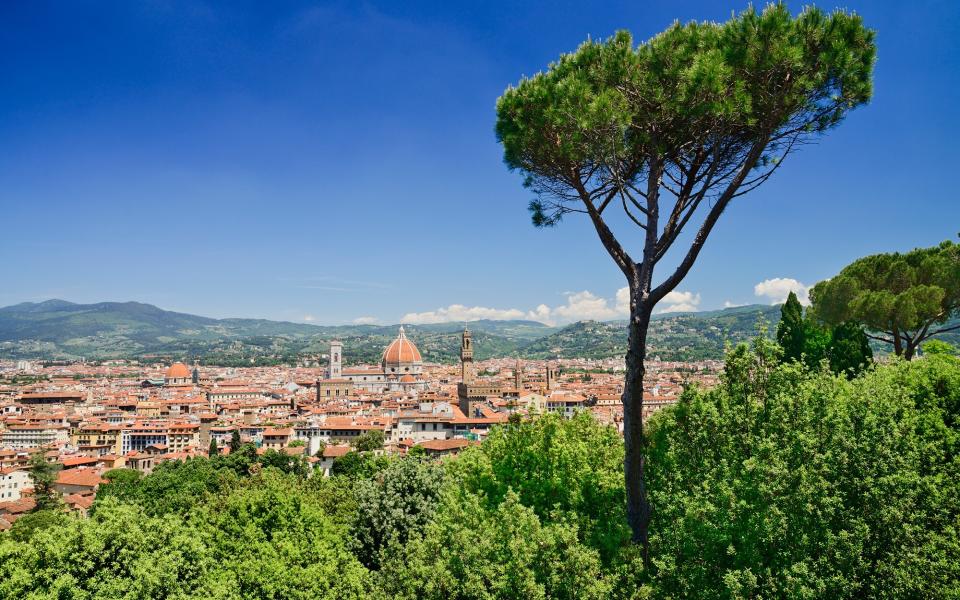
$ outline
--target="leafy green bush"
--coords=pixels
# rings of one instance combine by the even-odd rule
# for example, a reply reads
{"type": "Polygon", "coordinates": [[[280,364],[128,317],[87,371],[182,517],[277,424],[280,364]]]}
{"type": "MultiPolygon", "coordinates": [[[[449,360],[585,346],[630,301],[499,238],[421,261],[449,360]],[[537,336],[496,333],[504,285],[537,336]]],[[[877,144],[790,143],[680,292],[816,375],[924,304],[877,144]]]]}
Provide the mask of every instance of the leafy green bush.
{"type": "Polygon", "coordinates": [[[625,521],[623,479],[623,443],[615,428],[599,425],[588,412],[582,412],[569,420],[553,413],[493,430],[482,446],[466,452],[449,466],[457,488],[481,497],[486,507],[492,509],[504,500],[510,490],[516,494],[520,503],[531,508],[540,519],[561,519],[576,524],[581,538],[600,551],[605,560],[610,560],[629,539],[630,533],[625,521]]]}
{"type": "Polygon", "coordinates": [[[944,357],[877,368],[852,381],[818,372],[808,373],[795,364],[778,365],[770,344],[760,340],[750,352],[744,346],[729,354],[721,386],[709,391],[688,390],[674,409],[659,412],[652,421],[649,458],[651,499],[655,510],[651,531],[656,586],[663,597],[735,598],[778,597],[803,598],[885,598],[957,596],[960,582],[960,437],[956,426],[960,394],[960,362],[944,357]]]}
{"type": "MultiPolygon", "coordinates": [[[[298,478],[270,470],[244,481],[241,485],[187,508],[184,516],[171,511],[154,517],[136,504],[122,502],[114,496],[100,500],[97,512],[90,518],[64,517],[63,523],[36,531],[29,541],[18,541],[8,536],[0,537],[0,598],[206,598],[217,599],[278,598],[358,598],[367,597],[365,570],[345,547],[345,531],[330,520],[315,497],[301,489],[298,478]]],[[[185,507],[176,501],[170,507],[178,511],[185,507]]]]}
{"type": "Polygon", "coordinates": [[[379,567],[382,552],[391,544],[405,544],[410,538],[419,536],[434,515],[444,480],[443,467],[438,463],[408,457],[394,462],[371,478],[359,480],[356,484],[354,494],[357,506],[352,528],[354,539],[354,552],[362,563],[371,568],[379,567]]]}
{"type": "Polygon", "coordinates": [[[616,588],[616,579],[603,571],[599,552],[579,542],[576,525],[564,521],[546,522],[540,519],[532,508],[523,505],[516,493],[509,491],[501,503],[492,508],[485,506],[482,496],[449,494],[421,539],[414,540],[405,547],[392,546],[393,555],[387,558],[377,580],[377,585],[387,597],[401,599],[536,598],[608,599],[616,588]]]}

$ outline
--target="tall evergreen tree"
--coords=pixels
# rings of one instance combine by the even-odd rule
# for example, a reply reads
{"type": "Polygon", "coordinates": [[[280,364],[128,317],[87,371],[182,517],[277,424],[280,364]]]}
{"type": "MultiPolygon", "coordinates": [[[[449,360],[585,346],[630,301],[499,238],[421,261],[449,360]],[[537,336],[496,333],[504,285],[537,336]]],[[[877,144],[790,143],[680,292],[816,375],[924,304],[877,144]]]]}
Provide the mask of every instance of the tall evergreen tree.
{"type": "Polygon", "coordinates": [[[208,452],[209,457],[217,456],[219,454],[219,450],[215,439],[211,438],[209,447],[208,452]]]}
{"type": "Polygon", "coordinates": [[[33,483],[33,496],[36,502],[35,511],[58,508],[59,503],[59,497],[54,487],[60,468],[58,464],[47,462],[44,449],[40,449],[31,456],[29,463],[29,475],[33,483]]]}
{"type": "Polygon", "coordinates": [[[235,453],[240,450],[242,445],[239,432],[238,430],[233,430],[231,437],[230,446],[230,450],[231,454],[235,453]]]}
{"type": "Polygon", "coordinates": [[[805,325],[803,319],[803,309],[795,293],[791,291],[781,310],[781,318],[778,324],[776,334],[777,340],[783,351],[784,360],[801,361],[805,346],[805,325]]]}

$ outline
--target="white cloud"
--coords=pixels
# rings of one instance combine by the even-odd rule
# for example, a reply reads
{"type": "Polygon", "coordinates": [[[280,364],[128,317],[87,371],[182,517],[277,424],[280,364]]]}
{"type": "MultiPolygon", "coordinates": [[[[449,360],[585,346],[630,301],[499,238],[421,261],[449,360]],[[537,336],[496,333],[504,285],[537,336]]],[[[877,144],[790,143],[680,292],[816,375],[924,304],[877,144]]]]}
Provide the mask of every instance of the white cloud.
{"type": "Polygon", "coordinates": [[[357,325],[364,325],[375,324],[379,321],[376,317],[370,316],[360,316],[362,317],[355,318],[352,322],[357,325]]]}
{"type": "Polygon", "coordinates": [[[663,299],[660,305],[662,308],[656,312],[660,313],[681,312],[697,312],[701,299],[700,293],[684,292],[674,290],[668,293],[663,299]]]}
{"type": "Polygon", "coordinates": [[[548,324],[568,323],[583,320],[609,320],[627,317],[629,313],[629,290],[625,287],[618,290],[613,300],[596,295],[590,291],[566,292],[566,303],[553,307],[543,304],[526,311],[514,308],[500,309],[478,306],[470,307],[460,304],[456,304],[426,312],[408,313],[402,317],[401,322],[415,324],[466,321],[484,319],[499,320],[526,319],[538,321],[548,324]]]}
{"type": "Polygon", "coordinates": [[[454,304],[447,307],[420,313],[408,313],[401,318],[401,323],[417,324],[446,322],[469,321],[484,319],[501,320],[522,319],[527,318],[527,314],[517,309],[498,309],[478,306],[470,307],[460,304],[454,304]]]}
{"type": "Polygon", "coordinates": [[[545,304],[539,304],[534,310],[529,312],[530,316],[535,320],[542,321],[546,321],[550,319],[550,315],[551,309],[545,304]]]}
{"type": "Polygon", "coordinates": [[[775,278],[771,279],[767,279],[755,285],[754,290],[755,295],[759,297],[766,297],[770,300],[771,304],[776,304],[784,302],[792,290],[796,294],[801,304],[805,306],[810,304],[809,297],[809,287],[795,279],[789,278],[775,278]]]}
{"type": "Polygon", "coordinates": [[[312,322],[316,320],[314,316],[310,314],[307,314],[302,317],[302,321],[308,322],[312,322]]]}
{"type": "Polygon", "coordinates": [[[724,308],[734,308],[738,307],[745,306],[747,305],[743,303],[735,303],[728,300],[724,302],[724,308]]]}
{"type": "Polygon", "coordinates": [[[621,295],[619,290],[612,306],[607,298],[599,297],[588,291],[584,291],[567,294],[567,303],[551,309],[549,315],[553,321],[569,322],[583,320],[608,320],[626,316],[628,312],[624,311],[619,299],[621,295]]]}

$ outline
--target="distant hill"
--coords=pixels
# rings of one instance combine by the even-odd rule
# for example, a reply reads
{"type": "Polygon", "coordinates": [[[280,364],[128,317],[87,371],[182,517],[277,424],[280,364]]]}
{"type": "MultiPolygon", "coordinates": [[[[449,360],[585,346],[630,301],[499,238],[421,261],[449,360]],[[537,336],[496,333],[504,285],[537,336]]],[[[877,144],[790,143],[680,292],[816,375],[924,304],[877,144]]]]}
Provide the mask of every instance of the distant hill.
{"type": "MultiPolygon", "coordinates": [[[[735,344],[755,337],[759,323],[766,322],[771,336],[780,316],[780,305],[749,305],[741,307],[695,313],[671,313],[654,315],[648,335],[648,357],[666,360],[698,360],[723,357],[725,343],[735,344]]],[[[531,358],[607,358],[625,355],[627,347],[627,321],[602,322],[585,321],[575,323],[524,347],[524,354],[531,358]]]]}
{"type": "MultiPolygon", "coordinates": [[[[216,319],[164,310],[152,305],[135,302],[107,302],[92,304],[77,304],[61,300],[50,300],[38,303],[24,303],[0,309],[0,356],[9,358],[94,359],[153,356],[185,359],[199,356],[206,362],[225,364],[271,364],[295,361],[300,355],[325,353],[332,339],[344,341],[344,359],[350,363],[378,361],[383,350],[397,335],[398,325],[383,326],[371,325],[323,326],[257,319],[216,319]]],[[[482,321],[470,322],[479,358],[514,354],[525,344],[557,330],[536,321],[482,321]]],[[[462,323],[407,325],[408,335],[416,341],[426,361],[453,361],[457,354],[462,323]]]]}
{"type": "MultiPolygon", "coordinates": [[[[57,300],[0,307],[0,358],[80,359],[137,358],[165,360],[198,358],[208,364],[235,365],[292,364],[305,355],[323,355],[333,338],[344,341],[344,359],[349,364],[378,361],[384,348],[396,337],[398,325],[358,325],[324,326],[258,319],[216,319],[164,310],[152,305],[137,302],[80,304],[57,300]]],[[[561,358],[619,358],[626,353],[627,329],[625,321],[600,322],[582,321],[559,328],[528,320],[502,321],[482,320],[468,323],[474,337],[477,359],[512,355],[534,359],[561,358]]],[[[654,315],[648,338],[650,357],[666,360],[693,360],[722,358],[725,345],[748,340],[756,335],[759,323],[765,322],[772,337],[779,319],[780,306],[750,305],[714,311],[654,315]]],[[[451,363],[457,360],[462,322],[405,326],[409,336],[415,341],[426,361],[451,363]]],[[[955,344],[960,343],[960,332],[943,337],[955,344]]]]}

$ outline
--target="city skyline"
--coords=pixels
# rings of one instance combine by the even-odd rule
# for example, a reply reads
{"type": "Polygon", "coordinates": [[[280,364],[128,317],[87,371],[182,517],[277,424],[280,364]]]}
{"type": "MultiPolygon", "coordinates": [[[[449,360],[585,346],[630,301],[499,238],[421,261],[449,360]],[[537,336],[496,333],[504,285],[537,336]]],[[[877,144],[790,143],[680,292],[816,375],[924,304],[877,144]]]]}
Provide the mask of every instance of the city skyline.
{"type": "MultiPolygon", "coordinates": [[[[527,318],[558,324],[584,319],[624,318],[623,280],[584,220],[572,218],[554,230],[535,230],[525,209],[531,195],[505,167],[493,131],[495,98],[522,73],[534,74],[590,36],[602,39],[627,26],[639,41],[659,32],[674,19],[723,20],[744,5],[698,2],[680,7],[661,1],[643,7],[614,2],[584,13],[572,6],[549,10],[535,4],[485,7],[327,3],[267,7],[251,4],[211,8],[201,4],[5,5],[1,60],[11,90],[0,101],[0,203],[12,227],[0,241],[6,271],[0,305],[57,298],[83,303],[136,300],[173,310],[214,317],[253,317],[315,323],[460,321],[475,318],[527,318]]],[[[790,288],[802,291],[862,254],[927,246],[956,237],[960,211],[942,180],[914,175],[949,170],[957,118],[950,101],[958,92],[956,36],[960,9],[949,3],[845,3],[879,31],[874,100],[816,146],[801,150],[765,187],[733,204],[689,276],[657,310],[710,310],[730,305],[780,302],[790,288]]]]}

